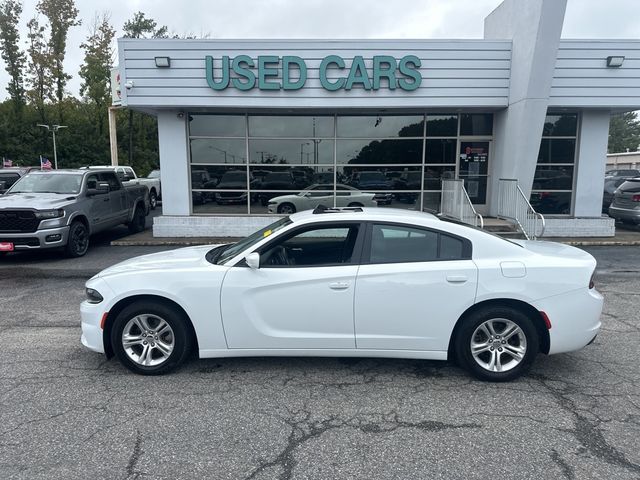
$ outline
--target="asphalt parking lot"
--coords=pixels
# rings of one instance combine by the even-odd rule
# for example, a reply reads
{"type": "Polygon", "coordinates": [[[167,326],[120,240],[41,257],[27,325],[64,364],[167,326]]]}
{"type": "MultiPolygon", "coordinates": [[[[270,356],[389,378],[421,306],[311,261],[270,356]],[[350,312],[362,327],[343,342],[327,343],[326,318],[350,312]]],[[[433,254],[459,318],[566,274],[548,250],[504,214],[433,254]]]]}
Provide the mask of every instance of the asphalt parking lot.
{"type": "Polygon", "coordinates": [[[0,479],[102,478],[109,479],[162,478],[260,479],[493,478],[640,479],[640,258],[637,247],[594,247],[587,249],[599,259],[597,285],[606,298],[603,330],[594,343],[579,352],[548,357],[539,356],[529,377],[505,385],[475,382],[456,366],[442,362],[373,359],[259,358],[193,361],[176,373],[162,377],[141,377],[81,347],[78,306],[83,297],[83,282],[96,270],[130,256],[164,249],[160,247],[109,247],[103,238],[83,260],[63,260],[52,254],[12,255],[0,260],[0,479]]]}

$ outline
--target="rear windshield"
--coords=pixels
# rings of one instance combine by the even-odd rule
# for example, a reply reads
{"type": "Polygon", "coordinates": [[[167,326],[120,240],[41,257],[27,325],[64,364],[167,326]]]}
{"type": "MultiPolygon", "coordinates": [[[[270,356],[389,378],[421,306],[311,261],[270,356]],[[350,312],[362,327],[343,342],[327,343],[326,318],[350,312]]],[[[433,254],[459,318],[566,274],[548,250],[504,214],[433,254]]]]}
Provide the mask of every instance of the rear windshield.
{"type": "Polygon", "coordinates": [[[632,180],[628,180],[623,183],[619,188],[620,191],[627,192],[640,192],[640,179],[636,179],[632,180]]]}

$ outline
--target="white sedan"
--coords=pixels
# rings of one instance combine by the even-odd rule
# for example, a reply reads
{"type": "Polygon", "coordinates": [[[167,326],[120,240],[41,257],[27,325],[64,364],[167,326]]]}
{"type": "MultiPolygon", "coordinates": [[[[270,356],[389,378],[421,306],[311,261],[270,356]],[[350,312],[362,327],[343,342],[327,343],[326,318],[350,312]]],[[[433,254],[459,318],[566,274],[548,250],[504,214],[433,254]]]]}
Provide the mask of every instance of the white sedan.
{"type": "MultiPolygon", "coordinates": [[[[320,205],[333,206],[334,201],[333,184],[315,184],[297,194],[280,196],[269,199],[268,208],[269,213],[287,214],[291,214],[305,210],[312,209],[320,205]]],[[[376,207],[377,203],[374,198],[377,194],[362,192],[348,185],[336,184],[335,201],[337,207],[376,207]]]]}
{"type": "Polygon", "coordinates": [[[317,209],[285,217],[235,244],[186,248],[134,258],[104,270],[87,282],[87,300],[82,303],[82,343],[91,350],[117,357],[128,369],[141,374],[163,374],[180,364],[195,350],[201,358],[251,356],[330,356],[386,357],[445,360],[454,358],[480,380],[509,381],[527,371],[538,353],[553,354],[578,350],[593,341],[599,331],[603,298],[594,287],[592,277],[597,263],[591,255],[577,248],[549,242],[505,240],[480,230],[441,220],[430,214],[392,209],[317,209]]]}

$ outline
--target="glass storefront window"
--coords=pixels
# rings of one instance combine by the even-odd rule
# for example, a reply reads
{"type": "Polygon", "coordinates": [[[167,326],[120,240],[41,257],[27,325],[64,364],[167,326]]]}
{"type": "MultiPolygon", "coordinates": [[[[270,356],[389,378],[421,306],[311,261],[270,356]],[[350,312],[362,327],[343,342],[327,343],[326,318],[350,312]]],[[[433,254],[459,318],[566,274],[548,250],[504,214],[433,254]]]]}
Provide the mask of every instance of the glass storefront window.
{"type": "Polygon", "coordinates": [[[493,114],[483,114],[461,114],[460,131],[460,135],[471,136],[490,136],[493,132],[493,114]]]}
{"type": "Polygon", "coordinates": [[[564,136],[575,137],[577,133],[577,114],[548,114],[546,117],[543,129],[543,136],[564,136]]]}
{"type": "Polygon", "coordinates": [[[334,137],[334,116],[318,116],[314,117],[296,116],[249,116],[249,137],[314,138],[323,137],[334,137]]]}
{"type": "Polygon", "coordinates": [[[337,140],[336,163],[341,164],[419,164],[422,162],[422,150],[423,140],[353,140],[337,140]]]}
{"type": "Polygon", "coordinates": [[[231,164],[246,163],[246,145],[244,139],[224,138],[211,139],[209,138],[195,138],[190,140],[191,158],[191,162],[195,164],[199,163],[214,164],[231,164]]]}
{"type": "MultiPolygon", "coordinates": [[[[276,205],[284,196],[299,209],[314,208],[318,202],[328,206],[349,206],[348,202],[370,206],[389,206],[408,209],[437,209],[440,200],[441,178],[455,178],[459,160],[456,156],[460,140],[459,131],[466,131],[465,135],[490,135],[493,116],[488,114],[369,115],[365,116],[321,115],[314,116],[236,115],[221,115],[190,113],[189,119],[192,208],[193,214],[286,214],[289,206],[280,211],[276,205]],[[355,197],[361,198],[362,202],[352,202],[355,197]]],[[[465,166],[460,172],[471,185],[482,172],[473,172],[465,166]]],[[[476,147],[474,142],[462,141],[461,146],[476,147]]],[[[486,184],[478,188],[481,196],[486,193],[486,184]]]]}
{"type": "Polygon", "coordinates": [[[334,150],[334,141],[331,139],[300,139],[296,140],[274,139],[250,139],[249,143],[250,163],[267,165],[270,164],[295,164],[304,165],[333,164],[334,150]]]}
{"type": "Polygon", "coordinates": [[[573,167],[569,166],[558,166],[538,165],[536,169],[533,184],[533,190],[571,190],[573,181],[573,167]]]}
{"type": "Polygon", "coordinates": [[[427,115],[426,137],[456,137],[458,133],[458,115],[427,115]]]}
{"type": "Polygon", "coordinates": [[[541,142],[538,158],[538,163],[550,163],[573,164],[575,160],[576,139],[543,138],[541,142]]]}
{"type": "Polygon", "coordinates": [[[189,136],[237,137],[244,137],[246,134],[246,117],[242,115],[194,114],[189,114],[189,136]]]}
{"type": "Polygon", "coordinates": [[[422,116],[338,116],[337,121],[337,136],[341,138],[382,138],[405,137],[422,137],[424,117],[422,116]]]}
{"type": "Polygon", "coordinates": [[[538,212],[544,214],[554,214],[567,215],[571,213],[572,192],[533,191],[532,193],[530,202],[533,208],[538,212]]]}

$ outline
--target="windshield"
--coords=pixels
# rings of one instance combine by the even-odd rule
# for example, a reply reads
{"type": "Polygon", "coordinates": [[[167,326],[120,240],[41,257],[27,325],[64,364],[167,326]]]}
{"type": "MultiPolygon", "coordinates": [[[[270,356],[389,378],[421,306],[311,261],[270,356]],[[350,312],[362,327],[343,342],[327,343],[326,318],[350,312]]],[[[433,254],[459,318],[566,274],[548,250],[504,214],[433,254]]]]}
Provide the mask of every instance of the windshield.
{"type": "Polygon", "coordinates": [[[17,181],[7,193],[48,193],[75,194],[79,193],[81,188],[83,175],[75,174],[71,173],[67,174],[56,173],[44,174],[39,173],[37,174],[28,174],[17,181]]]}
{"type": "Polygon", "coordinates": [[[220,249],[219,254],[212,259],[213,263],[220,265],[250,247],[281,229],[292,223],[288,216],[280,219],[274,223],[256,232],[234,244],[227,246],[223,249],[220,249]]]}

